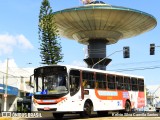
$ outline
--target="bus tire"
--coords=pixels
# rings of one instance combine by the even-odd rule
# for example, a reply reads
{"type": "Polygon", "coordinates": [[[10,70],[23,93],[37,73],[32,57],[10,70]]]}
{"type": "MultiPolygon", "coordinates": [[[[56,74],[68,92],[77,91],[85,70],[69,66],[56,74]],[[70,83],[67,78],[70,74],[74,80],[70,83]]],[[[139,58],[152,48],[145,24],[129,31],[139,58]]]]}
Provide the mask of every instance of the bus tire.
{"type": "Polygon", "coordinates": [[[80,112],[80,117],[85,118],[86,118],[90,117],[93,110],[93,105],[90,103],[92,102],[86,101],[84,105],[84,111],[82,112],[80,112]]]}
{"type": "Polygon", "coordinates": [[[127,113],[131,112],[131,105],[129,101],[126,101],[125,106],[125,112],[127,113]]]}
{"type": "Polygon", "coordinates": [[[53,117],[58,120],[62,119],[64,115],[64,113],[53,113],[53,117]]]}

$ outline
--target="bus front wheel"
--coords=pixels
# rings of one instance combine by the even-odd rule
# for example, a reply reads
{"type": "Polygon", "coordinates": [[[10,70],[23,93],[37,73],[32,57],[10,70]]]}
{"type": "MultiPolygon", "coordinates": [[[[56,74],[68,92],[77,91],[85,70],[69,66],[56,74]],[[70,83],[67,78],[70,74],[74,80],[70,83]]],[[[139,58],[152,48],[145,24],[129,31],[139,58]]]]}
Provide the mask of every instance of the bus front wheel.
{"type": "Polygon", "coordinates": [[[89,102],[85,102],[84,107],[84,111],[80,113],[80,116],[84,118],[85,117],[90,117],[92,112],[93,108],[92,104],[89,102]]]}

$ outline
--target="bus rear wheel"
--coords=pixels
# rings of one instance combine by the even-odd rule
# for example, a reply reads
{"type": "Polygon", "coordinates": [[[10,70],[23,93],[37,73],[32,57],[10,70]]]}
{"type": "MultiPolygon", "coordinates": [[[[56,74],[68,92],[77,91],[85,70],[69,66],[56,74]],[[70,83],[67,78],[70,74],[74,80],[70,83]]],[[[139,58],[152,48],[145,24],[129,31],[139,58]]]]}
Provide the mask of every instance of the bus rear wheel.
{"type": "Polygon", "coordinates": [[[93,106],[92,105],[90,102],[85,102],[84,107],[84,111],[80,113],[80,117],[86,118],[90,117],[93,110],[93,106]]]}
{"type": "Polygon", "coordinates": [[[64,115],[63,113],[53,113],[53,117],[58,120],[62,119],[64,115]]]}
{"type": "Polygon", "coordinates": [[[131,113],[131,105],[129,101],[126,101],[125,106],[125,112],[129,113],[130,111],[131,113]]]}

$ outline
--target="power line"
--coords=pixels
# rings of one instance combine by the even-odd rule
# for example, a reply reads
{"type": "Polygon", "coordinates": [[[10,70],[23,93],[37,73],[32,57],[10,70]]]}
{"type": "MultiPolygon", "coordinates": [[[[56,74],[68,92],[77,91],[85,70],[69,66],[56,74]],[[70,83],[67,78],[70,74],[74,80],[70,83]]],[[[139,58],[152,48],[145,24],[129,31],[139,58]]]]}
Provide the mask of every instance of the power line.
{"type": "Polygon", "coordinates": [[[114,67],[117,66],[128,65],[141,64],[155,63],[160,63],[160,60],[156,60],[154,61],[148,61],[136,62],[128,63],[124,63],[112,64],[108,66],[110,66],[114,67]]]}
{"type": "Polygon", "coordinates": [[[156,66],[152,66],[144,67],[136,67],[138,68],[134,67],[136,68],[131,68],[119,69],[109,70],[112,71],[120,72],[127,71],[131,71],[142,70],[155,69],[159,69],[160,67],[160,65],[156,66]]]}
{"type": "MultiPolygon", "coordinates": [[[[13,77],[14,78],[21,78],[21,77],[25,78],[29,78],[29,77],[17,76],[10,74],[7,75],[9,75],[13,77]]],[[[0,71],[0,73],[6,74],[8,73],[6,73],[2,71],[0,71]]],[[[10,78],[11,78],[11,77],[10,76],[10,78]]]]}

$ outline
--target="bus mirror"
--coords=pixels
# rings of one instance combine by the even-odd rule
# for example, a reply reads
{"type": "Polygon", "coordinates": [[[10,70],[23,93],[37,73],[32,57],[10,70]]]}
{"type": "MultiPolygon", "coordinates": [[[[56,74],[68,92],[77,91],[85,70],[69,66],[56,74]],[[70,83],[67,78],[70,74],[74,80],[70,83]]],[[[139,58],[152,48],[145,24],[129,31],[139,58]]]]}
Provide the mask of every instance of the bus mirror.
{"type": "Polygon", "coordinates": [[[31,75],[30,78],[29,86],[33,88],[34,88],[33,83],[32,76],[34,75],[31,75]]]}

